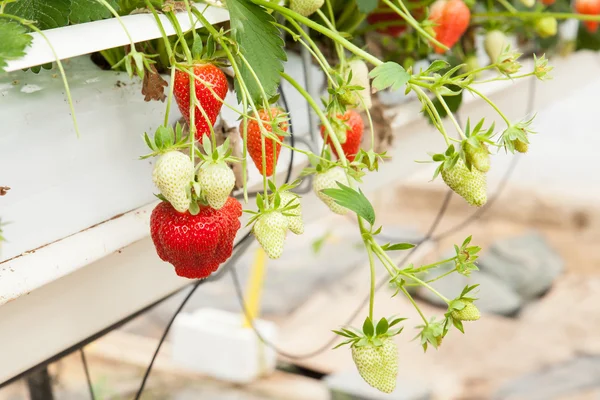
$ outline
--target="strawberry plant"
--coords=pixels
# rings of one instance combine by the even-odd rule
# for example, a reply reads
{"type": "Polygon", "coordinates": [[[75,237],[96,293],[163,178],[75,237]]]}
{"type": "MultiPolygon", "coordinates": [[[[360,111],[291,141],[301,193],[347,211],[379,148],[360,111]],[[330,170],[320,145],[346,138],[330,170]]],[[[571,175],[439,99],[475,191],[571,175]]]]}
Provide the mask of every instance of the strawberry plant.
{"type": "MultiPolygon", "coordinates": [[[[0,72],[10,60],[23,56],[31,42],[30,30],[44,36],[43,29],[137,12],[152,13],[164,37],[160,39],[101,52],[107,63],[151,83],[143,87],[159,87],[160,93],[144,93],[148,99],[165,100],[164,123],[144,139],[151,152],[141,158],[157,158],[152,177],[161,200],[152,213],[149,230],[159,258],[173,265],[178,275],[193,279],[206,278],[231,257],[235,237],[241,227],[242,204],[231,196],[237,181],[229,166],[242,164],[241,189],[253,234],[270,258],[279,258],[284,251],[287,233],[303,234],[302,198],[293,190],[299,182],[278,185],[276,178],[281,147],[307,155],[311,164],[301,175],[314,175],[313,191],[334,214],[353,214],[369,260],[370,304],[362,330],[346,326],[335,332],[345,339],[362,378],[383,392],[394,391],[399,362],[394,338],[401,333],[402,318],[375,316],[375,267],[378,262],[388,271],[391,286],[415,307],[422,321],[417,334],[423,348],[438,348],[450,330],[464,331],[463,322],[474,321],[480,317],[471,285],[451,299],[438,292],[424,275],[442,264],[453,263],[454,267],[449,273],[468,275],[475,270],[479,247],[472,245],[470,236],[455,248],[456,256],[427,265],[396,265],[390,254],[415,247],[407,242],[382,244],[377,240],[382,227],[369,200],[360,188],[387,158],[385,152],[376,152],[371,95],[381,90],[411,92],[421,104],[423,112],[439,132],[443,153],[433,153],[431,161],[439,163],[435,173],[470,205],[480,207],[487,203],[486,175],[491,167],[490,161],[498,151],[527,152],[534,118],[512,121],[480,89],[479,84],[494,81],[511,81],[527,77],[546,80],[552,68],[544,55],[533,54],[533,69],[522,72],[521,53],[508,45],[508,32],[551,51],[547,41],[556,35],[557,25],[567,18],[578,18],[592,32],[600,21],[597,0],[577,0],[574,12],[565,12],[563,0],[548,1],[532,6],[531,2],[440,0],[433,2],[378,0],[290,0],[284,3],[265,0],[228,0],[223,2],[230,15],[229,25],[213,26],[206,20],[202,6],[189,1],[135,0],[36,0],[5,0],[0,2],[0,72]],[[290,121],[286,112],[277,106],[278,88],[285,80],[319,117],[322,140],[318,152],[297,149],[290,138],[290,121]],[[285,71],[286,48],[306,48],[325,76],[327,88],[321,103],[285,71]],[[498,114],[503,123],[498,127],[474,116],[464,127],[455,116],[464,92],[479,98],[498,114]],[[223,106],[240,116],[241,157],[234,157],[231,140],[218,141],[215,127],[223,106]],[[440,298],[448,307],[441,320],[425,316],[406,288],[420,285],[440,298]],[[248,191],[248,163],[262,176],[262,191],[254,197],[248,191]],[[481,66],[475,58],[475,32],[485,35],[484,45],[490,63],[481,66]],[[187,126],[169,126],[168,119],[173,103],[177,105],[187,126]],[[165,14],[177,34],[167,37],[158,14],[165,14]],[[413,68],[414,61],[436,53],[435,59],[426,68],[413,68]],[[176,13],[189,15],[192,28],[183,32],[176,13]],[[237,95],[237,104],[230,104],[225,98],[230,89],[237,95]],[[158,72],[170,72],[169,82],[163,82],[158,72]],[[370,146],[361,149],[362,137],[370,137],[370,146]],[[384,52],[372,51],[372,38],[384,52]],[[224,70],[234,77],[231,86],[224,70]],[[251,196],[255,198],[256,208],[249,205],[251,196]],[[448,118],[451,130],[443,123],[448,118]]],[[[73,117],[75,113],[61,63],[56,63],[63,77],[73,117]]]]}

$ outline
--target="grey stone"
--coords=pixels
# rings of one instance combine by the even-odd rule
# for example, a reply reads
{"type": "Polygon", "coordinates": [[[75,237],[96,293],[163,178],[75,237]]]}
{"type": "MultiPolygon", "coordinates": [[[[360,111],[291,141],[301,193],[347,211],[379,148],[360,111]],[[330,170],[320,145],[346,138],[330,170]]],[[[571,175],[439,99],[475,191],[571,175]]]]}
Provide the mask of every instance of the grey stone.
{"type": "Polygon", "coordinates": [[[324,380],[330,391],[331,395],[331,400],[428,400],[431,396],[431,392],[427,385],[424,381],[417,379],[408,379],[400,374],[397,383],[396,390],[390,394],[386,394],[381,392],[367,384],[354,367],[353,369],[335,373],[327,376],[324,380]]]}
{"type": "MultiPolygon", "coordinates": [[[[480,286],[474,291],[475,295],[478,299],[476,304],[481,311],[503,315],[513,315],[522,307],[522,302],[518,294],[497,277],[481,271],[474,271],[469,278],[456,272],[430,284],[433,287],[446,297],[452,299],[459,295],[467,285],[479,284],[480,286]]],[[[440,307],[445,307],[447,304],[431,291],[426,288],[420,288],[416,291],[418,297],[440,307]]],[[[426,275],[426,279],[432,279],[448,271],[455,266],[448,264],[440,267],[426,275]]]]}
{"type": "Polygon", "coordinates": [[[515,399],[540,400],[549,400],[561,398],[580,392],[595,388],[600,388],[600,357],[579,357],[562,364],[552,366],[543,370],[521,377],[507,383],[492,397],[497,400],[511,400],[515,399]]]}
{"type": "Polygon", "coordinates": [[[527,302],[544,294],[551,286],[554,280],[563,272],[564,262],[548,244],[544,238],[537,232],[532,232],[524,235],[510,238],[495,242],[480,258],[478,263],[480,270],[497,277],[504,282],[527,302]]]}

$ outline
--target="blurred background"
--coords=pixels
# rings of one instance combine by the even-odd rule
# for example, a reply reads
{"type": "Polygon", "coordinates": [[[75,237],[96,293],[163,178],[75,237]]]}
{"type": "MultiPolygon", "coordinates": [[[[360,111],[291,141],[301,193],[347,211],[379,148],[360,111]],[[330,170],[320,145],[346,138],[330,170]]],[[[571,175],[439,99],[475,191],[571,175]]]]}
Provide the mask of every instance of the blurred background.
{"type": "MultiPolygon", "coordinates": [[[[283,257],[266,261],[254,240],[243,240],[246,230],[240,233],[236,255],[214,277],[199,284],[175,277],[171,266],[158,260],[148,234],[148,218],[154,202],[150,163],[136,160],[145,152],[141,134],[162,123],[162,102],[145,102],[139,93],[147,85],[118,71],[103,70],[97,65],[112,57],[109,53],[77,56],[65,62],[83,137],[76,140],[55,66],[35,72],[17,66],[0,76],[0,116],[6,132],[0,135],[0,186],[7,186],[0,203],[4,237],[0,265],[0,399],[132,399],[215,400],[436,399],[600,399],[600,193],[596,149],[600,146],[598,100],[600,89],[600,59],[589,36],[572,24],[550,58],[553,80],[542,82],[533,77],[481,85],[482,89],[513,122],[535,116],[528,154],[494,154],[488,178],[488,204],[480,209],[471,208],[438,179],[431,181],[436,165],[416,162],[446,148],[443,139],[421,112],[421,103],[401,92],[379,92],[372,111],[376,132],[376,150],[387,151],[391,158],[361,186],[375,208],[378,223],[384,224],[381,241],[418,243],[414,251],[399,252],[394,260],[400,266],[428,264],[446,258],[469,236],[482,250],[477,271],[468,278],[457,274],[431,284],[445,296],[454,297],[467,285],[478,284],[481,320],[465,323],[465,334],[453,330],[438,349],[423,350],[415,336],[419,318],[411,304],[388,287],[385,269],[378,270],[377,314],[408,317],[397,340],[400,358],[397,391],[387,396],[369,387],[358,376],[347,348],[331,350],[338,342],[331,330],[349,324],[360,327],[365,316],[369,289],[368,262],[354,218],[333,215],[310,190],[310,181],[300,186],[306,231],[302,236],[288,235],[283,257]]],[[[300,97],[284,84],[282,106],[289,110],[298,147],[318,145],[317,123],[300,97]]],[[[503,129],[503,120],[484,102],[465,93],[455,107],[461,125],[471,117],[503,129]]],[[[323,76],[292,48],[285,68],[317,97],[322,93],[323,76]]],[[[293,179],[307,163],[306,157],[283,151],[279,164],[281,182],[289,171],[293,179]]],[[[416,301],[428,317],[442,317],[446,310],[426,291],[414,290],[416,301]]],[[[541,43],[527,44],[522,71],[531,71],[541,43]]],[[[419,67],[418,53],[398,55],[384,48],[384,53],[419,67]]],[[[431,280],[449,270],[445,265],[426,276],[431,280]]],[[[223,121],[234,127],[235,114],[224,112],[223,121]]],[[[489,61],[481,49],[475,55],[482,65],[489,61]]],[[[519,42],[519,32],[513,32],[512,43],[519,42]]],[[[170,122],[181,117],[173,110],[170,122]]],[[[371,145],[367,134],[362,147],[371,145]]]]}

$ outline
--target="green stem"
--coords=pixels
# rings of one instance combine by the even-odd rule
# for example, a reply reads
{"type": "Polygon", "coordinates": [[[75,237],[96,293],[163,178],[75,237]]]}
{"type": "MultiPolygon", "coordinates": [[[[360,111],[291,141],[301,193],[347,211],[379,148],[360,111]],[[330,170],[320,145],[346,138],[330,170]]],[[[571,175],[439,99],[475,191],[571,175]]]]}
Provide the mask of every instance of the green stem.
{"type": "Polygon", "coordinates": [[[600,15],[593,15],[573,13],[549,12],[531,12],[521,11],[516,13],[506,12],[495,12],[475,13],[471,14],[472,18],[501,19],[508,17],[523,19],[537,19],[541,17],[552,17],[558,19],[575,19],[583,21],[596,21],[600,22],[600,15]]]}
{"type": "Polygon", "coordinates": [[[187,61],[191,64],[193,60],[193,58],[184,36],[185,36],[177,19],[176,15],[172,12],[165,13],[175,29],[180,42],[183,48],[184,53],[187,61]]]}
{"type": "MultiPolygon", "coordinates": [[[[343,46],[339,43],[335,41],[334,40],[334,44],[338,58],[340,62],[340,66],[342,70],[344,69],[345,65],[345,58],[343,46]]],[[[317,10],[317,15],[324,21],[328,28],[330,28],[332,31],[337,32],[334,23],[330,22],[323,12],[321,10],[317,10]]]]}
{"type": "Polygon", "coordinates": [[[363,50],[346,39],[342,37],[339,33],[333,31],[299,14],[294,12],[287,8],[271,2],[267,0],[250,0],[255,4],[260,5],[266,8],[271,9],[291,18],[301,23],[339,43],[351,52],[367,61],[375,66],[383,65],[383,61],[363,50]]]}
{"type": "Polygon", "coordinates": [[[535,72],[531,72],[522,75],[507,77],[503,76],[499,76],[495,78],[483,81],[474,81],[470,84],[480,84],[493,82],[498,81],[505,81],[519,79],[528,77],[536,75],[535,74],[535,72]]]}
{"type": "Polygon", "coordinates": [[[412,269],[413,274],[414,273],[418,273],[426,271],[430,269],[444,264],[455,260],[457,256],[443,260],[430,264],[422,266],[416,269],[412,269]]]}
{"type": "Polygon", "coordinates": [[[369,307],[369,318],[373,321],[374,301],[376,281],[376,277],[375,266],[372,251],[368,243],[365,240],[365,244],[368,255],[369,260],[370,274],[370,284],[369,307]]]}
{"type": "Polygon", "coordinates": [[[173,65],[173,67],[171,67],[171,74],[169,86],[169,93],[167,99],[166,109],[165,113],[164,124],[165,128],[168,125],[169,121],[170,110],[172,102],[174,89],[174,85],[176,69],[173,65]]]}
{"type": "Polygon", "coordinates": [[[414,90],[419,96],[422,102],[426,102],[429,107],[428,108],[433,114],[438,129],[443,136],[445,141],[449,147],[451,143],[444,126],[440,116],[436,108],[431,100],[424,92],[421,88],[411,85],[412,90],[414,90]]]}
{"type": "Polygon", "coordinates": [[[512,14],[517,13],[518,11],[517,9],[505,0],[496,0],[501,4],[512,14]]]}
{"type": "Polygon", "coordinates": [[[477,95],[489,104],[503,119],[509,127],[511,126],[511,122],[498,107],[486,96],[472,87],[470,86],[466,86],[465,89],[466,89],[477,95]]]}
{"type": "Polygon", "coordinates": [[[399,8],[393,4],[390,0],[382,0],[383,4],[384,3],[399,15],[420,34],[430,42],[443,49],[448,51],[448,47],[443,44],[437,40],[424,30],[416,20],[412,16],[404,6],[401,0],[399,3],[404,9],[404,11],[399,8]]]}
{"type": "Polygon", "coordinates": [[[148,9],[150,9],[154,17],[161,34],[164,44],[169,60],[169,62],[173,63],[173,53],[170,42],[162,24],[159,16],[151,2],[149,0],[145,0],[145,3],[148,9]]]}
{"type": "Polygon", "coordinates": [[[424,315],[420,308],[414,300],[413,298],[403,286],[399,286],[401,287],[399,288],[417,311],[424,322],[426,326],[429,325],[427,318],[424,315]]]}
{"type": "Polygon", "coordinates": [[[0,14],[0,17],[13,20],[18,22],[36,32],[45,40],[51,50],[57,64],[65,89],[65,94],[66,94],[76,135],[79,139],[80,133],[76,117],[70,89],[68,82],[62,63],[57,54],[52,44],[47,37],[41,30],[31,23],[24,19],[12,15],[4,14],[0,14]]]}
{"type": "Polygon", "coordinates": [[[438,100],[446,112],[448,117],[450,118],[454,125],[461,138],[466,139],[466,137],[462,129],[455,118],[452,112],[445,101],[443,97],[439,93],[435,93],[438,100]]]}
{"type": "Polygon", "coordinates": [[[435,278],[427,281],[426,283],[431,283],[443,278],[453,273],[458,270],[455,268],[451,270],[443,274],[442,274],[435,278]]]}
{"type": "Polygon", "coordinates": [[[120,16],[114,8],[105,0],[95,0],[100,3],[112,13],[122,27],[126,34],[130,42],[131,46],[132,52],[135,52],[135,44],[127,29],[121,19],[120,16]]]}

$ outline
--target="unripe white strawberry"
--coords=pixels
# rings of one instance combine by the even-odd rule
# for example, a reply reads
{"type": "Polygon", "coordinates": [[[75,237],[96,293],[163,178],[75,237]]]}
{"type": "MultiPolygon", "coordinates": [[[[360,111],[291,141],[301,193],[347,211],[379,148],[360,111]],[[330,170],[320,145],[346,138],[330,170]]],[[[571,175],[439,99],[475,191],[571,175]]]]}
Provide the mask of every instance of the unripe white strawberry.
{"type": "Polygon", "coordinates": [[[352,78],[350,82],[351,86],[360,86],[365,89],[354,92],[354,103],[358,105],[362,109],[363,107],[359,97],[360,96],[366,108],[370,109],[372,105],[371,92],[371,87],[369,77],[369,72],[367,64],[362,60],[356,59],[349,62],[349,67],[352,72],[352,78]]]}
{"type": "Polygon", "coordinates": [[[373,343],[369,342],[362,346],[352,345],[352,357],[360,374],[367,383],[377,389],[385,393],[390,393],[394,391],[396,385],[398,370],[398,353],[396,344],[390,337],[384,337],[380,339],[381,345],[377,346],[373,343]]]}
{"type": "Polygon", "coordinates": [[[305,17],[307,17],[311,15],[323,6],[325,0],[290,0],[289,7],[292,11],[296,12],[305,17]]]}
{"type": "Polygon", "coordinates": [[[290,206],[297,205],[297,207],[286,211],[287,214],[291,214],[287,217],[289,224],[289,230],[293,233],[297,235],[303,234],[304,230],[304,225],[302,217],[302,212],[300,200],[298,196],[290,192],[280,192],[281,206],[290,206]]]}
{"type": "Polygon", "coordinates": [[[198,173],[198,181],[203,195],[210,207],[217,209],[221,209],[225,204],[235,185],[235,174],[225,162],[221,161],[216,163],[208,162],[202,165],[198,173]]]}
{"type": "Polygon", "coordinates": [[[253,232],[261,246],[269,258],[276,259],[280,257],[283,251],[284,244],[289,224],[288,218],[278,211],[270,211],[260,216],[253,225],[253,232]]]}
{"type": "Polygon", "coordinates": [[[344,169],[340,167],[334,167],[322,173],[319,173],[315,176],[313,184],[313,190],[322,201],[329,207],[331,211],[337,214],[344,215],[350,210],[336,203],[333,198],[323,193],[322,190],[327,189],[338,189],[339,187],[336,182],[339,182],[347,186],[350,185],[344,169]]]}
{"type": "Polygon", "coordinates": [[[194,179],[194,166],[189,156],[178,151],[168,151],[160,156],[156,163],[152,174],[154,183],[166,200],[179,212],[184,212],[188,210],[191,200],[188,195],[190,184],[194,179]]]}
{"type": "Polygon", "coordinates": [[[505,34],[501,31],[497,30],[494,30],[487,32],[484,41],[484,47],[487,54],[492,64],[498,62],[500,56],[509,43],[507,38],[505,34]]]}
{"type": "Polygon", "coordinates": [[[478,207],[483,206],[487,201],[487,183],[485,174],[474,167],[470,172],[461,157],[457,162],[452,168],[442,170],[441,174],[444,181],[450,188],[463,198],[471,205],[478,207]]]}

